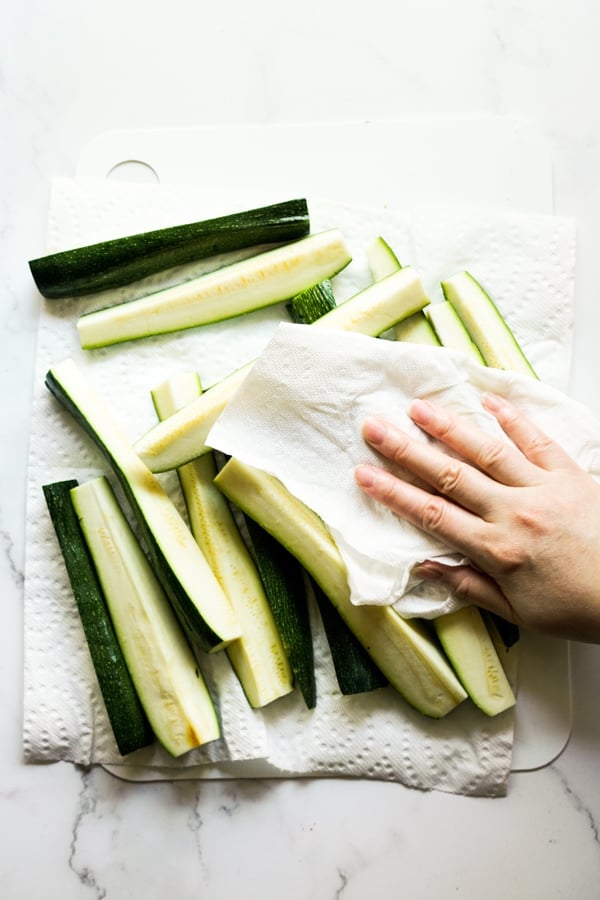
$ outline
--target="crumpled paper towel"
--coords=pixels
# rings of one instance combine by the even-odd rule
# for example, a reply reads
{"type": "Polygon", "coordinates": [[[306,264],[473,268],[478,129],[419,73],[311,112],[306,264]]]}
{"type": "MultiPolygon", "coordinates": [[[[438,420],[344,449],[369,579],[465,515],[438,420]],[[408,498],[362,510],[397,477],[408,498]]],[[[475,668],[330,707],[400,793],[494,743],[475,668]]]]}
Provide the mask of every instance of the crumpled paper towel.
{"type": "MultiPolygon", "coordinates": [[[[466,702],[443,721],[428,721],[407,707],[390,688],[360,697],[342,698],[337,691],[328,650],[314,610],[319,706],[310,713],[295,693],[262,711],[250,711],[222,653],[203,660],[203,668],[213,691],[224,728],[225,738],[174,761],[158,745],[121,760],[114,743],[41,491],[42,483],[109,472],[93,445],[43,386],[47,368],[71,355],[103,396],[114,399],[115,415],[133,441],[156,422],[149,391],[176,370],[198,370],[205,387],[260,354],[286,315],[282,306],[203,328],[85,353],[79,347],[74,323],[80,314],[203,271],[204,262],[118,290],[75,301],[42,301],[38,335],[28,474],[25,588],[24,754],[30,763],[58,759],[144,769],[174,775],[227,763],[243,776],[248,761],[267,762],[271,771],[286,775],[349,775],[394,780],[415,787],[473,794],[503,794],[510,769],[513,715],[509,712],[491,721],[466,702]]],[[[574,239],[572,222],[551,217],[498,213],[430,213],[359,208],[308,198],[313,228],[341,227],[353,256],[353,263],[334,280],[338,303],[370,283],[365,248],[375,235],[383,234],[404,262],[411,262],[423,273],[427,289],[436,294],[439,280],[468,264],[496,296],[502,296],[519,325],[526,315],[523,306],[542,298],[544,348],[533,360],[545,377],[563,378],[569,367],[574,239]],[[469,257],[469,241],[480,231],[486,236],[476,241],[477,256],[469,257]]],[[[281,199],[270,195],[184,185],[142,185],[93,179],[58,179],[53,183],[49,213],[47,252],[185,221],[191,221],[281,199]]],[[[180,502],[174,473],[162,477],[176,502],[180,502]]]]}
{"type": "Polygon", "coordinates": [[[459,604],[438,585],[420,582],[412,573],[413,567],[427,558],[457,564],[465,559],[439,540],[431,537],[368,497],[354,482],[354,469],[361,463],[372,463],[394,471],[395,467],[366,445],[361,435],[361,424],[368,415],[383,416],[419,440],[431,441],[407,416],[413,398],[427,399],[468,418],[472,424],[507,441],[495,418],[481,407],[484,393],[497,393],[513,402],[594,476],[600,475],[600,422],[581,406],[557,389],[527,376],[486,368],[456,351],[377,339],[302,325],[282,324],[207,438],[209,445],[277,477],[297,497],[317,513],[329,529],[347,566],[352,601],[356,604],[390,604],[405,616],[432,617],[455,610],[459,604]]]}

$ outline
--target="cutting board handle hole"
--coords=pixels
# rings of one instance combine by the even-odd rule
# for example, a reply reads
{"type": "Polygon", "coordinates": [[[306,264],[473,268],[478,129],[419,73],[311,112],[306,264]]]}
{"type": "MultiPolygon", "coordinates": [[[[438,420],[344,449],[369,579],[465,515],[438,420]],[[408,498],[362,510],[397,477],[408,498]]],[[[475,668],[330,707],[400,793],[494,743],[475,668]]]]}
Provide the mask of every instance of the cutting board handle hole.
{"type": "Polygon", "coordinates": [[[110,180],[127,181],[141,183],[160,183],[160,178],[154,168],[147,163],[140,160],[131,159],[122,161],[114,165],[108,172],[106,177],[110,180]]]}

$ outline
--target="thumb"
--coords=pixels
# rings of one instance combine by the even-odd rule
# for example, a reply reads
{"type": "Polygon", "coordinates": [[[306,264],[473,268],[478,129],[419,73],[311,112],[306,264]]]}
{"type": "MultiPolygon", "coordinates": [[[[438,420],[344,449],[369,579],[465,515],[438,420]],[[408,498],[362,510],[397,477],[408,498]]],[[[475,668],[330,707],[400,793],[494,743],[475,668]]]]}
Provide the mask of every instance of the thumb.
{"type": "Polygon", "coordinates": [[[509,601],[495,581],[485,574],[471,566],[465,565],[452,566],[433,561],[428,559],[415,569],[415,574],[427,581],[443,582],[450,590],[455,598],[471,605],[476,606],[497,614],[509,622],[516,623],[515,613],[509,601]]]}

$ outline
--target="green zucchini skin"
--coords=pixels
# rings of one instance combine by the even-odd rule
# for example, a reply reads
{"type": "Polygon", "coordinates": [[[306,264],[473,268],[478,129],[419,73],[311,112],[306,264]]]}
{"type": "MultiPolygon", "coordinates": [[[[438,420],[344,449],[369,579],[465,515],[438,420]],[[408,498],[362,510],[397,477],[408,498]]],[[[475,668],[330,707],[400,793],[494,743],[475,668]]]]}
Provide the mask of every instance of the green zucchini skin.
{"type": "Polygon", "coordinates": [[[175,612],[191,644],[197,650],[209,651],[220,644],[221,638],[212,630],[191,601],[180,582],[174,575],[168,560],[152,532],[137,502],[126,476],[111,451],[102,440],[51,370],[46,375],[45,383],[49,390],[91,438],[109,463],[119,481],[136,518],[148,552],[152,566],[173,606],[175,612]]]}
{"type": "Polygon", "coordinates": [[[315,320],[336,307],[336,302],[331,282],[328,278],[316,285],[298,294],[285,306],[293,322],[299,324],[312,324],[315,320]]]}
{"type": "Polygon", "coordinates": [[[296,558],[274,538],[252,519],[244,514],[251,550],[287,656],[297,686],[301,693],[308,708],[313,709],[317,703],[313,645],[303,568],[296,558]]]}
{"type": "Polygon", "coordinates": [[[310,578],[329,646],[339,688],[343,695],[349,695],[369,692],[387,686],[389,682],[348,627],[337,610],[316,582],[310,578]]]}
{"type": "Polygon", "coordinates": [[[154,742],[154,735],[141,705],[115,633],[96,571],[71,500],[70,491],[79,485],[75,479],[43,485],[43,492],[61,551],[106,709],[120,754],[124,756],[154,742]]]}
{"type": "Polygon", "coordinates": [[[169,268],[209,257],[218,254],[264,244],[292,241],[307,234],[311,225],[306,199],[300,198],[202,221],[137,234],[43,256],[28,263],[39,292],[48,299],[84,296],[104,290],[120,287],[169,268]]]}

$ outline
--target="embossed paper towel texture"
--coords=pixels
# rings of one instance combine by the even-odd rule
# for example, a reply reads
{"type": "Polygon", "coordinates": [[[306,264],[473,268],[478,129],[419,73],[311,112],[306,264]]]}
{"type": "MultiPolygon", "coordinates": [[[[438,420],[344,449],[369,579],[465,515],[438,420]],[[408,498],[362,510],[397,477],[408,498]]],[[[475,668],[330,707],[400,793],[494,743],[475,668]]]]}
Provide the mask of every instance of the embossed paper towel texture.
{"type": "MultiPolygon", "coordinates": [[[[83,354],[78,345],[74,324],[78,314],[164,283],[154,277],[142,285],[77,301],[55,301],[42,304],[37,352],[29,472],[25,612],[24,748],[27,760],[69,759],[79,762],[120,763],[93,676],[85,643],[41,495],[41,484],[59,478],[84,477],[106,469],[94,447],[47,392],[42,382],[49,366],[72,355],[105,398],[115,398],[115,414],[133,440],[155,423],[149,389],[175,370],[198,370],[206,387],[262,351],[284,314],[282,307],[201,329],[83,354]]],[[[488,721],[467,703],[441,723],[424,721],[389,690],[358,698],[341,698],[336,691],[326,648],[317,634],[319,702],[316,712],[307,712],[295,694],[261,713],[249,710],[223,656],[204,664],[224,722],[225,739],[175,762],[157,746],[139,758],[143,764],[181,768],[212,760],[268,759],[283,772],[293,774],[348,774],[387,778],[420,787],[470,793],[502,793],[510,767],[512,715],[488,721]]],[[[310,203],[314,229],[337,226],[343,230],[355,260],[335,281],[338,303],[370,282],[364,249],[373,236],[383,233],[402,259],[417,266],[432,293],[440,279],[466,263],[497,293],[505,281],[522,283],[536,297],[547,290],[552,309],[541,326],[552,320],[552,330],[543,338],[552,351],[539,367],[543,377],[560,381],[568,370],[572,316],[573,231],[568,222],[535,216],[446,216],[425,250],[420,245],[435,217],[381,210],[359,210],[315,200],[310,203]],[[468,260],[469,246],[457,246],[457,235],[480,222],[488,237],[477,245],[477,257],[468,260]],[[527,237],[544,234],[537,259],[530,265],[517,253],[527,237]],[[446,242],[454,241],[455,257],[444,258],[446,242]],[[560,254],[545,252],[545,245],[560,247],[560,254]],[[430,260],[442,259],[445,267],[438,271],[430,260]],[[477,259],[487,260],[478,272],[477,259]]],[[[48,250],[53,250],[235,210],[242,203],[238,196],[182,186],[160,187],[63,179],[54,183],[49,215],[48,250]]],[[[204,270],[203,264],[174,273],[174,277],[204,270]]],[[[175,479],[168,475],[164,482],[175,492],[175,479]]]]}

